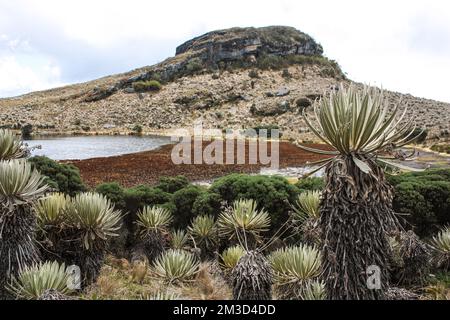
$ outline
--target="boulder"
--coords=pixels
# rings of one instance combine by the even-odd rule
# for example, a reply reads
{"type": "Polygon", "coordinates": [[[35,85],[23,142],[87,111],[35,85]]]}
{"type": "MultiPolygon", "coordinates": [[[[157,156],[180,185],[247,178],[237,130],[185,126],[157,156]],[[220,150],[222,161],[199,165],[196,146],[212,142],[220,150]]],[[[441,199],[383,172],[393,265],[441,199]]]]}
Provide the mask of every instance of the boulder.
{"type": "Polygon", "coordinates": [[[290,103],[285,100],[280,102],[273,105],[267,106],[268,105],[262,106],[258,106],[254,104],[251,106],[250,111],[253,115],[266,117],[269,116],[274,116],[283,114],[289,111],[290,109],[290,103]]]}
{"type": "Polygon", "coordinates": [[[278,89],[275,95],[278,97],[281,97],[286,96],[290,94],[290,89],[286,87],[282,87],[278,89]]]}

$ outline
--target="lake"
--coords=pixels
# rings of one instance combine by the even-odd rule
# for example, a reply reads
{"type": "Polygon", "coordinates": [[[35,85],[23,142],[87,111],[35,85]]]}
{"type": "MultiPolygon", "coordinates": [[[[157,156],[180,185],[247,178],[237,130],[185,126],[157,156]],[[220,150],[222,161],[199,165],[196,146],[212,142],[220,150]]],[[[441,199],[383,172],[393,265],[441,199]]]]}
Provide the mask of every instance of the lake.
{"type": "Polygon", "coordinates": [[[31,151],[33,156],[38,155],[43,155],[55,160],[64,160],[85,159],[101,157],[115,156],[130,153],[152,150],[164,145],[171,143],[170,137],[154,136],[74,136],[60,137],[51,136],[47,137],[36,137],[30,140],[23,141],[30,147],[35,147],[40,146],[39,150],[36,148],[31,151]]]}

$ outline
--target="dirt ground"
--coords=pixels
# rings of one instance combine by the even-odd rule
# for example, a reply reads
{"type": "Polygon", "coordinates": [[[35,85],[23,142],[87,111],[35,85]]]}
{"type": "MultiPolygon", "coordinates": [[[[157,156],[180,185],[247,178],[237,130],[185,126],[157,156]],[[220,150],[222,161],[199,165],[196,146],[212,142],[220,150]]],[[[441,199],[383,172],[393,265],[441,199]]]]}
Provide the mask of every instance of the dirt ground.
{"type": "MultiPolygon", "coordinates": [[[[258,173],[261,167],[265,167],[258,159],[256,164],[249,164],[249,146],[247,141],[245,148],[245,164],[237,164],[237,147],[234,148],[235,158],[234,164],[174,164],[171,157],[173,145],[165,145],[155,150],[117,156],[72,161],[68,161],[79,168],[83,179],[88,186],[92,187],[104,182],[117,182],[126,187],[129,187],[141,184],[156,184],[161,176],[170,176],[183,175],[192,181],[197,181],[213,179],[232,173],[258,173]]],[[[288,142],[280,142],[279,147],[279,162],[280,168],[300,166],[310,162],[326,158],[326,156],[310,153],[288,142]]],[[[308,144],[308,146],[317,148],[326,149],[325,145],[308,144]]],[[[226,145],[224,142],[223,159],[225,159],[226,149],[226,145]]],[[[203,142],[203,149],[210,144],[212,142],[203,142]]],[[[193,160],[194,148],[191,148],[191,155],[193,160]]],[[[271,147],[269,142],[267,148],[269,151],[271,147]]]]}

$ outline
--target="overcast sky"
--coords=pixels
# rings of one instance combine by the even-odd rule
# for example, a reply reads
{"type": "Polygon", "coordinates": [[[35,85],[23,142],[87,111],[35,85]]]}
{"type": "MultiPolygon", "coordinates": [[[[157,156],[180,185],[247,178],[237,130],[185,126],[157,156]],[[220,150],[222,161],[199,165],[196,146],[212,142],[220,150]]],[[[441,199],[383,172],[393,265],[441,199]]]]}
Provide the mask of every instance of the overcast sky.
{"type": "Polygon", "coordinates": [[[254,0],[200,1],[164,0],[160,1],[130,0],[126,1],[104,0],[0,0],[0,97],[13,96],[31,91],[84,81],[153,64],[174,55],[176,46],[193,37],[209,31],[237,26],[250,26],[285,25],[292,26],[311,35],[323,45],[327,57],[337,60],[352,80],[383,86],[388,89],[443,101],[450,102],[450,1],[382,0],[373,1],[357,0],[326,1],[322,0],[254,0]]]}

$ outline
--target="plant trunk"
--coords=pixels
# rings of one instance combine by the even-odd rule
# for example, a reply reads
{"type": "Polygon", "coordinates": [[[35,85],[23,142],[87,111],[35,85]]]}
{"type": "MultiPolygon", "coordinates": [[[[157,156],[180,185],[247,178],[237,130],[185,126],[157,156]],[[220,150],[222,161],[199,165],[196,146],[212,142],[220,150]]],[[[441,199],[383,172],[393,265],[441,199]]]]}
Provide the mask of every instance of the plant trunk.
{"type": "Polygon", "coordinates": [[[326,168],[326,184],[321,203],[321,217],[323,264],[323,278],[326,284],[327,295],[328,299],[337,300],[384,299],[386,290],[389,286],[389,270],[390,248],[387,235],[398,227],[398,223],[392,208],[392,202],[393,194],[392,189],[386,181],[383,172],[372,159],[359,158],[368,164],[371,169],[368,173],[363,173],[355,164],[351,156],[342,156],[332,161],[326,168]]]}
{"type": "Polygon", "coordinates": [[[232,272],[233,294],[233,300],[271,300],[271,294],[272,278],[271,269],[265,257],[260,253],[256,251],[249,251],[241,258],[232,272]]]}
{"type": "Polygon", "coordinates": [[[50,290],[46,290],[37,300],[69,300],[71,299],[67,296],[53,289],[48,289],[50,290]]]}
{"type": "Polygon", "coordinates": [[[394,267],[391,273],[393,279],[397,285],[405,286],[409,287],[414,286],[422,286],[425,284],[427,276],[429,275],[431,268],[431,261],[432,257],[430,249],[423,241],[411,230],[407,232],[401,232],[397,237],[399,245],[397,254],[399,255],[400,265],[396,265],[393,263],[394,267]]]}
{"type": "Polygon", "coordinates": [[[167,242],[165,236],[159,231],[151,231],[143,236],[141,240],[141,245],[144,252],[149,262],[151,263],[161,255],[165,250],[167,242]]]}
{"type": "Polygon", "coordinates": [[[10,299],[15,298],[9,294],[5,287],[11,280],[12,277],[18,276],[20,270],[25,267],[30,266],[39,261],[39,256],[35,238],[36,227],[37,228],[35,215],[31,208],[28,204],[23,204],[15,207],[12,212],[9,208],[1,207],[0,218],[0,300],[5,299],[10,299]]]}
{"type": "Polygon", "coordinates": [[[66,229],[61,231],[59,235],[60,239],[54,243],[52,253],[68,266],[74,265],[79,267],[81,272],[81,285],[83,289],[96,281],[98,277],[105,258],[107,246],[108,245],[107,241],[99,240],[92,246],[88,249],[85,248],[81,239],[81,235],[79,231],[75,229],[66,229]]]}

